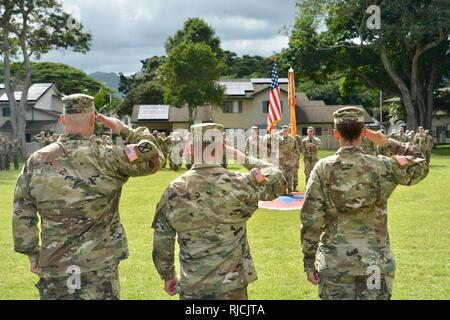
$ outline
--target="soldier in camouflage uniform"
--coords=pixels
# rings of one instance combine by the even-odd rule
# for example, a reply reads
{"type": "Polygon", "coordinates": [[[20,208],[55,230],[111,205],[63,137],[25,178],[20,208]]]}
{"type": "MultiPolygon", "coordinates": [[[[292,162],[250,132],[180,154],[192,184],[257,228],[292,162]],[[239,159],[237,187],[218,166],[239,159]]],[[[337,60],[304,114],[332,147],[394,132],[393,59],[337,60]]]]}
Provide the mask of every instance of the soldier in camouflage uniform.
{"type": "Polygon", "coordinates": [[[292,136],[292,129],[290,125],[289,124],[290,134],[296,141],[298,146],[299,152],[297,156],[297,158],[295,172],[293,179],[293,191],[298,192],[298,180],[300,165],[300,161],[302,150],[301,146],[302,142],[302,137],[299,135],[292,136]]]}
{"type": "Polygon", "coordinates": [[[427,135],[427,147],[425,155],[426,159],[428,164],[430,164],[432,150],[434,146],[434,142],[433,137],[429,132],[429,130],[425,130],[425,134],[427,135]]]}
{"type": "Polygon", "coordinates": [[[404,133],[404,129],[402,128],[401,128],[397,131],[392,133],[389,137],[399,142],[401,142],[405,143],[409,142],[409,140],[408,136],[404,133]]]}
{"type": "Polygon", "coordinates": [[[19,169],[19,165],[20,159],[22,156],[22,147],[18,140],[17,139],[12,143],[10,153],[12,161],[13,159],[15,170],[17,170],[19,169]]]}
{"type": "Polygon", "coordinates": [[[410,132],[409,130],[408,137],[408,142],[413,143],[414,143],[415,132],[412,130],[410,132]]]}
{"type": "Polygon", "coordinates": [[[301,145],[302,152],[304,155],[304,169],[306,184],[307,184],[312,170],[319,159],[318,156],[318,151],[322,143],[320,139],[314,136],[314,128],[309,126],[307,132],[309,136],[303,139],[301,145]]]}
{"type": "Polygon", "coordinates": [[[367,138],[365,137],[363,137],[361,141],[361,147],[366,154],[373,155],[377,155],[377,149],[375,144],[367,138]]]}
{"type": "Polygon", "coordinates": [[[301,214],[301,240],[304,259],[304,269],[310,282],[319,286],[319,296],[323,299],[390,299],[395,269],[395,261],[391,251],[387,225],[387,201],[398,184],[408,186],[418,183],[427,176],[429,168],[421,153],[411,144],[400,143],[392,139],[388,139],[380,132],[376,133],[364,127],[363,109],[348,107],[337,110],[334,115],[336,127],[334,134],[341,146],[336,155],[320,160],[315,167],[309,181],[301,214]],[[376,157],[364,153],[360,146],[361,139],[364,135],[376,144],[389,147],[394,155],[390,157],[380,156],[376,157]]]}
{"type": "Polygon", "coordinates": [[[0,136],[0,170],[2,170],[2,171],[6,169],[6,165],[7,149],[6,137],[0,136]]]}
{"type": "Polygon", "coordinates": [[[194,153],[201,152],[195,158],[195,163],[191,169],[171,183],[162,196],[157,206],[156,213],[152,226],[154,230],[153,251],[153,261],[161,277],[165,282],[164,289],[170,295],[174,295],[178,292],[181,299],[201,299],[205,300],[220,299],[247,299],[247,285],[257,279],[256,273],[247,240],[246,223],[257,209],[259,200],[270,200],[276,198],[283,190],[283,181],[281,173],[275,166],[257,159],[247,157],[239,151],[227,146],[228,152],[238,158],[245,158],[246,166],[250,173],[231,172],[221,167],[220,162],[222,157],[223,143],[222,139],[223,125],[209,123],[191,126],[194,143],[194,153]],[[176,278],[174,262],[174,244],[176,236],[180,250],[180,277],[176,278]],[[208,156],[205,148],[214,149],[214,154],[208,156]],[[214,140],[205,138],[205,132],[214,136],[214,140]]]}
{"type": "Polygon", "coordinates": [[[257,126],[253,126],[251,129],[251,135],[246,139],[244,152],[246,156],[250,156],[258,158],[263,158],[266,156],[261,153],[265,151],[263,138],[259,135],[259,131],[257,126]]]}
{"type": "Polygon", "coordinates": [[[299,156],[301,152],[299,146],[294,138],[289,135],[289,126],[282,126],[282,135],[279,141],[279,158],[278,160],[280,169],[287,182],[287,193],[291,194],[294,189],[294,177],[296,169],[298,166],[296,163],[299,156]]]}
{"type": "MultiPolygon", "coordinates": [[[[414,143],[417,147],[424,155],[426,158],[427,152],[427,151],[429,148],[429,140],[428,136],[425,132],[424,128],[421,125],[419,128],[419,132],[415,135],[414,139],[414,143]]],[[[429,160],[430,159],[427,159],[427,163],[429,160]]]]}
{"type": "Polygon", "coordinates": [[[122,187],[131,176],[140,176],[155,173],[159,168],[163,160],[163,156],[150,132],[144,128],[133,130],[127,127],[119,120],[100,115],[96,118],[131,144],[123,148],[105,143],[93,136],[95,118],[93,97],[80,94],[63,97],[64,112],[60,119],[65,128],[65,134],[56,142],[34,153],[27,161],[18,178],[14,197],[13,214],[13,234],[15,251],[27,255],[30,261],[31,270],[41,278],[37,285],[41,299],[119,299],[118,263],[128,256],[127,240],[119,215],[119,203],[122,187]]]}
{"type": "Polygon", "coordinates": [[[43,148],[49,144],[48,141],[49,135],[48,135],[43,131],[41,131],[41,132],[33,137],[33,141],[37,143],[39,147],[39,148],[43,148]]]}

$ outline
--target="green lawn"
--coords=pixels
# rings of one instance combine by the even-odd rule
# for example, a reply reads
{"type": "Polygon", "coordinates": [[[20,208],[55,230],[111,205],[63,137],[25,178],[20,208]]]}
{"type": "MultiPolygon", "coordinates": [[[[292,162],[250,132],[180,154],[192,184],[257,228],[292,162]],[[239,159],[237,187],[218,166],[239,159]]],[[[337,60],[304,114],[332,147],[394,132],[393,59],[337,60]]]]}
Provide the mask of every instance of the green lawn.
{"type": "MultiPolygon", "coordinates": [[[[389,201],[389,221],[391,241],[397,261],[397,271],[393,299],[450,299],[450,263],[449,259],[450,235],[450,146],[437,147],[433,155],[430,175],[421,184],[411,187],[398,187],[389,201]]],[[[248,287],[250,299],[317,299],[317,289],[306,281],[303,271],[299,240],[299,211],[280,212],[259,209],[248,224],[249,240],[258,273],[259,280],[248,287]]],[[[175,177],[183,172],[174,173],[166,170],[152,176],[132,179],[124,187],[121,203],[121,215],[129,240],[130,257],[120,265],[120,275],[123,299],[169,299],[162,289],[162,282],[159,278],[151,260],[152,232],[150,226],[156,205],[162,192],[175,177]]],[[[17,171],[0,172],[0,299],[37,299],[38,295],[34,285],[37,281],[37,277],[29,272],[27,257],[14,253],[11,236],[11,211],[14,187],[17,171]]],[[[300,177],[301,183],[300,188],[304,190],[303,173],[300,177]]],[[[323,151],[322,157],[332,152],[323,151]]]]}

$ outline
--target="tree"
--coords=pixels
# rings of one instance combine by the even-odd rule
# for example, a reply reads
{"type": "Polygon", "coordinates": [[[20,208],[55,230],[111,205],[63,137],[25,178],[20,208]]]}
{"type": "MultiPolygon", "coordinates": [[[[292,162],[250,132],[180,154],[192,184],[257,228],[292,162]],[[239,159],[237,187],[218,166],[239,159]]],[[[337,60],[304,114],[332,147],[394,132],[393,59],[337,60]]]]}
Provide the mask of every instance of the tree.
{"type": "Polygon", "coordinates": [[[177,31],[174,35],[167,38],[165,45],[166,53],[170,54],[171,50],[178,45],[185,42],[196,43],[203,43],[209,46],[214,53],[215,53],[217,57],[222,58],[223,52],[221,48],[221,43],[219,37],[215,36],[215,30],[203,20],[199,18],[188,18],[185,22],[182,28],[177,31]]]}
{"type": "Polygon", "coordinates": [[[63,11],[61,3],[56,0],[3,0],[0,4],[0,53],[3,57],[3,74],[5,85],[5,91],[9,100],[11,111],[11,120],[14,138],[19,139],[24,147],[25,139],[26,113],[26,105],[28,98],[28,90],[32,83],[32,70],[31,57],[40,58],[44,54],[55,49],[71,49],[76,52],[84,53],[89,49],[91,41],[91,34],[83,31],[82,23],[76,23],[72,17],[63,11]],[[21,58],[23,64],[24,76],[20,88],[22,92],[19,102],[15,99],[14,93],[17,89],[11,78],[11,65],[13,60],[21,58]]]}
{"type": "MultiPolygon", "coordinates": [[[[102,89],[106,89],[104,84],[91,77],[81,70],[61,63],[43,62],[31,62],[32,74],[32,79],[34,83],[51,83],[55,84],[59,91],[63,94],[68,95],[76,93],[85,93],[91,95],[95,95],[95,93],[102,89]]],[[[11,81],[16,87],[20,87],[26,72],[21,63],[13,63],[11,66],[11,81]]],[[[3,83],[3,66],[1,63],[0,68],[1,72],[0,77],[0,82],[3,83]]]]}
{"type": "Polygon", "coordinates": [[[287,59],[304,72],[310,73],[315,78],[322,78],[326,75],[337,72],[343,73],[350,79],[356,79],[370,87],[381,90],[391,95],[401,96],[408,116],[408,128],[414,129],[418,123],[430,128],[436,90],[436,86],[450,65],[449,35],[450,5],[449,0],[434,0],[430,1],[414,0],[380,1],[350,0],[302,0],[297,2],[299,11],[294,27],[291,33],[289,47],[284,53],[287,59]],[[365,11],[372,4],[378,5],[381,13],[381,29],[368,29],[367,24],[370,14],[365,11]]]}
{"type": "Polygon", "coordinates": [[[196,43],[184,42],[172,47],[166,61],[162,67],[163,83],[165,91],[164,98],[166,103],[179,107],[188,106],[189,114],[189,125],[192,125],[195,117],[194,113],[198,106],[203,106],[207,104],[212,104],[219,105],[223,103],[224,97],[224,88],[217,83],[221,74],[223,68],[223,64],[209,46],[204,43],[196,43]]]}
{"type": "Polygon", "coordinates": [[[160,66],[164,63],[165,57],[154,56],[141,62],[142,66],[141,71],[128,77],[120,73],[120,78],[119,91],[126,95],[119,107],[118,110],[119,115],[131,114],[134,105],[139,104],[163,104],[163,99],[164,91],[160,82],[158,70],[160,66]]]}
{"type": "Polygon", "coordinates": [[[267,58],[256,55],[257,56],[243,55],[242,57],[238,57],[236,53],[228,51],[223,51],[222,59],[226,67],[224,68],[223,75],[228,78],[266,78],[270,74],[273,62],[272,58],[268,57],[267,58]]]}

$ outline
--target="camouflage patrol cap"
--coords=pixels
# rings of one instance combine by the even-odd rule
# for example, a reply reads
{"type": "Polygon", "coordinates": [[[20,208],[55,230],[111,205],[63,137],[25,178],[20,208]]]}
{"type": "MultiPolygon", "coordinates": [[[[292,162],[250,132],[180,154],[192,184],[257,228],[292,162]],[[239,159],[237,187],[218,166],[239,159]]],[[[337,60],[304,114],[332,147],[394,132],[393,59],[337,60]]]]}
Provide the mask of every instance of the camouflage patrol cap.
{"type": "Polygon", "coordinates": [[[337,124],[342,124],[351,121],[355,121],[360,123],[364,123],[364,110],[361,109],[356,107],[345,107],[340,109],[333,113],[334,117],[334,123],[337,124]]]}
{"type": "Polygon", "coordinates": [[[285,125],[283,126],[282,127],[283,132],[284,130],[288,130],[291,128],[287,125],[285,125]]]}
{"type": "Polygon", "coordinates": [[[65,96],[62,100],[64,104],[64,114],[76,114],[93,112],[95,111],[94,98],[91,96],[83,94],[72,94],[74,95],[65,96]]]}
{"type": "Polygon", "coordinates": [[[314,127],[311,126],[306,129],[308,130],[314,130],[314,127]]]}
{"type": "Polygon", "coordinates": [[[251,129],[254,130],[258,130],[258,127],[256,126],[252,126],[251,129]]]}
{"type": "Polygon", "coordinates": [[[218,138],[223,139],[224,127],[223,125],[215,123],[202,123],[204,124],[200,124],[192,125],[190,128],[193,140],[198,141],[200,140],[205,143],[209,143],[214,142],[216,138],[218,138]]]}
{"type": "Polygon", "coordinates": [[[423,126],[419,126],[418,128],[419,130],[424,129],[423,126]]]}

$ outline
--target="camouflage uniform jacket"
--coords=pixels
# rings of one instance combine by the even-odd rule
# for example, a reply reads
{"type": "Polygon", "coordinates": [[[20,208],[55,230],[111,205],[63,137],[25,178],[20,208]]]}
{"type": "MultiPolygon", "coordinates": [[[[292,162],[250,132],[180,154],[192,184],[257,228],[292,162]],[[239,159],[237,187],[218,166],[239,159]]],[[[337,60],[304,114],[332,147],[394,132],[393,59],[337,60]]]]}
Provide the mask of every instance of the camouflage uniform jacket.
{"type": "Polygon", "coordinates": [[[305,272],[315,271],[333,277],[343,273],[347,275],[367,275],[367,267],[377,265],[382,273],[395,271],[395,261],[391,251],[387,225],[387,200],[398,184],[408,186],[418,183],[427,176],[429,169],[421,154],[413,145],[400,143],[389,138],[389,147],[396,156],[390,157],[380,156],[376,157],[363,153],[361,147],[346,147],[339,149],[336,155],[320,160],[314,169],[308,183],[301,215],[301,238],[305,272]]]}
{"type": "Polygon", "coordinates": [[[418,148],[421,152],[425,152],[429,147],[429,139],[427,134],[423,133],[419,133],[415,135],[414,139],[414,143],[418,148]]]}
{"type": "Polygon", "coordinates": [[[295,166],[298,161],[299,157],[301,153],[300,147],[297,142],[293,137],[290,136],[286,137],[281,137],[279,141],[279,162],[280,166],[295,166]]]}
{"type": "Polygon", "coordinates": [[[121,133],[122,138],[126,139],[133,144],[124,148],[104,143],[99,139],[64,135],[58,141],[34,153],[27,161],[17,181],[13,209],[13,234],[15,251],[28,255],[31,261],[38,261],[41,269],[40,277],[47,278],[65,276],[67,268],[72,265],[80,267],[81,272],[88,272],[115,264],[128,256],[127,239],[119,218],[119,201],[123,184],[132,176],[148,175],[157,171],[164,159],[153,138],[147,129],[139,128],[135,130],[124,128],[121,133]],[[135,149],[137,159],[130,164],[125,152],[135,149]],[[40,238],[38,227],[38,212],[41,223],[40,238]]]}
{"type": "Polygon", "coordinates": [[[261,154],[262,152],[267,153],[266,151],[267,147],[265,147],[263,137],[259,136],[253,137],[255,136],[251,136],[246,139],[245,149],[244,151],[245,155],[249,156],[258,157],[262,157],[266,155],[261,154]]]}
{"type": "MultiPolygon", "coordinates": [[[[222,293],[241,288],[257,279],[256,273],[247,239],[246,222],[257,209],[259,200],[271,200],[281,194],[283,181],[281,173],[275,166],[250,157],[257,162],[256,166],[260,167],[263,175],[271,174],[265,184],[258,184],[250,173],[229,172],[218,164],[204,165],[195,164],[191,169],[171,183],[162,196],[157,206],[156,213],[152,226],[155,230],[153,244],[153,261],[161,277],[167,280],[175,277],[174,258],[174,245],[176,234],[180,250],[180,278],[178,282],[178,292],[184,296],[222,293]]],[[[255,166],[247,165],[249,169],[255,166]]]]}
{"type": "Polygon", "coordinates": [[[318,150],[322,143],[320,139],[316,137],[312,137],[312,140],[308,137],[307,137],[303,139],[301,144],[302,152],[304,155],[305,159],[316,160],[318,159],[318,150]]]}
{"type": "Polygon", "coordinates": [[[361,141],[361,146],[364,152],[370,155],[376,155],[377,149],[375,144],[370,140],[365,137],[363,137],[361,141]]]}

